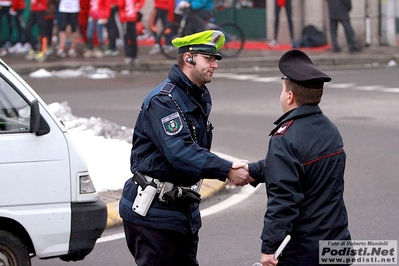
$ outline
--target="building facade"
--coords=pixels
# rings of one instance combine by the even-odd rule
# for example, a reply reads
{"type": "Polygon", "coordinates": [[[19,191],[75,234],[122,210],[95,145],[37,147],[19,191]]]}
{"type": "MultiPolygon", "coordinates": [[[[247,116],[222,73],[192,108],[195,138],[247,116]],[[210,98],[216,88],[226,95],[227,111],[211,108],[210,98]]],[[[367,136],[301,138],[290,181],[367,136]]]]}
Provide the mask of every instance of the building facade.
{"type": "MultiPolygon", "coordinates": [[[[395,0],[357,0],[352,2],[352,9],[350,13],[351,23],[354,29],[358,43],[364,46],[376,46],[383,45],[398,46],[399,18],[399,1],[395,0]]],[[[300,38],[302,29],[308,25],[313,25],[325,33],[328,39],[330,38],[329,29],[328,6],[327,1],[323,0],[292,0],[294,32],[295,38],[300,38]]],[[[274,4],[275,0],[266,0],[266,11],[267,39],[273,39],[274,9],[274,4]]],[[[290,42],[288,31],[288,25],[285,12],[282,9],[280,17],[279,42],[286,43],[290,42]]],[[[346,44],[343,28],[339,25],[339,42],[346,44]]]]}

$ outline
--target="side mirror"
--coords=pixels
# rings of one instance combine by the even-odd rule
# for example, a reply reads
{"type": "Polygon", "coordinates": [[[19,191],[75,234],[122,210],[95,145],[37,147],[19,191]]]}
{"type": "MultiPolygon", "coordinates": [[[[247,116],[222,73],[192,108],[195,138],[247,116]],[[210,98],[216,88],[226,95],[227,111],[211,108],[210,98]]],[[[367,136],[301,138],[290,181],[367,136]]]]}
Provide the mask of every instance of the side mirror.
{"type": "Polygon", "coordinates": [[[31,107],[30,122],[30,133],[36,133],[39,131],[40,127],[40,120],[41,116],[40,115],[39,104],[37,100],[36,99],[32,101],[30,107],[31,107]]]}

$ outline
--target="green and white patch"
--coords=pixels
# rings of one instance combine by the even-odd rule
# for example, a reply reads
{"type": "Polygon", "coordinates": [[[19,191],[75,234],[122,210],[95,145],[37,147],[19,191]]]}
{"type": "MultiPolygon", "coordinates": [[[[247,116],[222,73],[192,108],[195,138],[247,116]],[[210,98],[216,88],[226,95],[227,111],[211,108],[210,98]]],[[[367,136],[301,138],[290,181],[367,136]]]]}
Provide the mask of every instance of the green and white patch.
{"type": "Polygon", "coordinates": [[[183,126],[181,118],[179,112],[176,112],[172,114],[165,117],[161,118],[161,122],[163,126],[164,130],[166,134],[172,136],[177,134],[182,130],[183,126]]]}

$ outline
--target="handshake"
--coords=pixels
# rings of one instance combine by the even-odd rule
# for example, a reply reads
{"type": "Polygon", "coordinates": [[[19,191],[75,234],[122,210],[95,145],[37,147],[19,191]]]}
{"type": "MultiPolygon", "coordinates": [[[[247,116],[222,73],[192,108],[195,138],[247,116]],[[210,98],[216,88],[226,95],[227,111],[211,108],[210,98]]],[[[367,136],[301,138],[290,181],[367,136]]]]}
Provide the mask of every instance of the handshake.
{"type": "Polygon", "coordinates": [[[245,160],[239,160],[234,162],[233,161],[232,167],[229,172],[227,177],[230,182],[237,186],[243,186],[255,181],[256,180],[249,175],[249,170],[248,165],[249,161],[245,160]]]}

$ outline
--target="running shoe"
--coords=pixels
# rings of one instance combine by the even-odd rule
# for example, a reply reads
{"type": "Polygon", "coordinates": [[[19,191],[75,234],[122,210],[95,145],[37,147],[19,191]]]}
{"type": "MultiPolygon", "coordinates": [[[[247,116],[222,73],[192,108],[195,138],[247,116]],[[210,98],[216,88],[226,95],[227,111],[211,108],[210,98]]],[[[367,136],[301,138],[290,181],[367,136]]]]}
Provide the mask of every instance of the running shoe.
{"type": "Polygon", "coordinates": [[[151,55],[159,53],[161,51],[160,46],[158,43],[156,44],[150,49],[148,53],[151,55]]]}
{"type": "Polygon", "coordinates": [[[33,60],[35,58],[35,54],[36,54],[34,50],[32,49],[25,55],[25,59],[28,60],[33,60]]]}
{"type": "Polygon", "coordinates": [[[104,57],[104,55],[102,51],[98,49],[95,49],[93,52],[93,54],[95,58],[100,58],[104,57]]]}
{"type": "Polygon", "coordinates": [[[17,43],[13,46],[9,48],[8,47],[8,52],[11,54],[15,54],[19,52],[22,48],[23,47],[22,43],[19,42],[17,43]]]}
{"type": "Polygon", "coordinates": [[[131,64],[133,62],[133,58],[129,57],[126,57],[124,60],[125,64],[131,64]]]}
{"type": "Polygon", "coordinates": [[[66,57],[66,53],[65,53],[64,49],[58,49],[56,53],[56,56],[59,57],[63,58],[66,57]]]}
{"type": "Polygon", "coordinates": [[[89,50],[85,51],[83,55],[85,58],[89,58],[94,57],[93,52],[93,50],[89,50]]]}
{"type": "Polygon", "coordinates": [[[34,59],[34,61],[39,62],[43,62],[45,61],[47,56],[46,55],[46,54],[42,52],[38,52],[40,53],[35,54],[34,59]]]}
{"type": "Polygon", "coordinates": [[[68,55],[70,57],[77,57],[78,54],[77,53],[76,49],[72,48],[70,50],[69,48],[68,55]]]}
{"type": "Polygon", "coordinates": [[[104,56],[110,56],[114,57],[119,55],[119,51],[118,50],[114,50],[108,49],[109,50],[104,51],[104,56]]]}
{"type": "Polygon", "coordinates": [[[0,56],[3,56],[7,55],[7,50],[3,48],[0,48],[0,56]]]}

